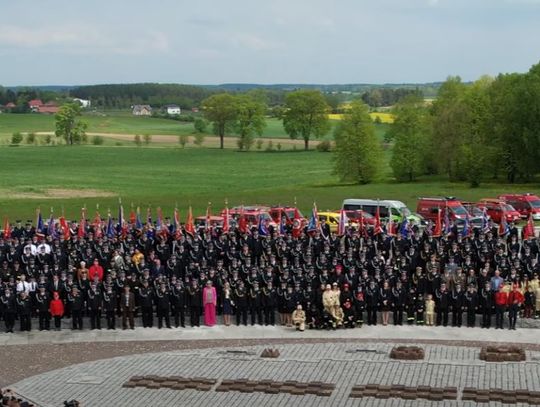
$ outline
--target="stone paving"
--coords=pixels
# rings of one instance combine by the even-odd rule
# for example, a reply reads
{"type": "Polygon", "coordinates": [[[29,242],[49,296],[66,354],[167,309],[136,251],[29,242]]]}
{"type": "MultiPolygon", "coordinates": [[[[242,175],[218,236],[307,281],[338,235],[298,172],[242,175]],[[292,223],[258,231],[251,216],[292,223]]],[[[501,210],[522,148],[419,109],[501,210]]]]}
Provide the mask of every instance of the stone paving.
{"type": "Polygon", "coordinates": [[[247,405],[296,406],[420,406],[436,405],[427,400],[377,399],[373,398],[353,399],[348,396],[353,386],[373,383],[385,385],[399,384],[409,386],[458,387],[458,400],[447,400],[436,404],[446,406],[474,406],[475,402],[461,400],[463,389],[469,387],[484,389],[497,388],[506,390],[523,389],[540,391],[540,351],[528,349],[526,362],[490,363],[479,360],[480,347],[449,346],[429,344],[423,345],[426,359],[419,361],[397,361],[389,358],[390,349],[397,343],[373,343],[337,342],[328,343],[276,344],[282,355],[276,359],[260,358],[260,354],[266,345],[237,348],[246,353],[231,353],[229,348],[199,349],[129,356],[96,361],[72,366],[31,377],[16,383],[12,387],[22,395],[45,407],[59,406],[68,398],[79,399],[86,406],[210,406],[243,406],[247,405]],[[242,378],[253,380],[298,381],[335,383],[336,387],[330,396],[226,392],[215,392],[220,380],[242,378]],[[211,391],[133,388],[121,387],[133,375],[154,375],[215,378],[218,382],[211,391]]]}

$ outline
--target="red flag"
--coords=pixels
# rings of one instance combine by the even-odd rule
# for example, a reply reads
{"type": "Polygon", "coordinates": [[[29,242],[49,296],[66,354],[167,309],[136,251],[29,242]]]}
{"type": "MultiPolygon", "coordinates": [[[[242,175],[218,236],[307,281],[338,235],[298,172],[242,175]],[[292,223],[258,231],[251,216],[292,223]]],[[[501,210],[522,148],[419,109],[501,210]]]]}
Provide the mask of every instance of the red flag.
{"type": "Polygon", "coordinates": [[[130,215],[130,223],[131,225],[135,225],[137,221],[137,218],[136,213],[133,207],[133,203],[131,208],[130,215]]]}
{"type": "Polygon", "coordinates": [[[3,235],[4,239],[10,239],[11,237],[11,226],[9,222],[9,218],[6,217],[5,221],[4,222],[4,231],[3,235]]]}
{"type": "Polygon", "coordinates": [[[183,235],[180,222],[180,218],[178,208],[175,207],[174,214],[175,234],[175,236],[174,236],[176,240],[179,240],[182,235],[183,235]]]}
{"type": "Polygon", "coordinates": [[[247,220],[244,214],[244,210],[243,206],[242,206],[239,219],[238,226],[240,233],[245,234],[249,233],[248,229],[247,220]]]}
{"type": "Polygon", "coordinates": [[[506,219],[506,215],[504,209],[505,208],[502,209],[501,220],[499,225],[498,232],[499,236],[504,236],[509,232],[509,228],[506,219]]]}
{"type": "Polygon", "coordinates": [[[432,236],[435,237],[440,237],[442,233],[442,225],[441,210],[439,207],[437,214],[437,218],[434,231],[432,236]]]}
{"type": "Polygon", "coordinates": [[[223,225],[223,229],[222,227],[223,233],[228,233],[230,228],[229,217],[229,210],[227,205],[226,205],[224,218],[223,225]]]}
{"type": "Polygon", "coordinates": [[[392,237],[396,235],[397,230],[397,226],[396,224],[391,217],[392,216],[389,216],[389,220],[387,224],[387,235],[392,237]]]}
{"type": "Polygon", "coordinates": [[[190,205],[187,220],[185,226],[185,231],[192,236],[196,235],[195,234],[195,230],[193,222],[193,218],[192,209],[190,205]]]}
{"type": "Polygon", "coordinates": [[[337,232],[338,236],[341,236],[345,235],[346,231],[347,219],[345,212],[342,208],[340,211],[340,215],[338,227],[338,231],[337,232]]]}
{"type": "Polygon", "coordinates": [[[102,237],[103,233],[102,228],[102,221],[98,210],[96,210],[96,214],[94,220],[93,226],[94,228],[94,234],[96,238],[102,237]]]}
{"type": "Polygon", "coordinates": [[[300,216],[299,212],[297,208],[295,208],[294,216],[293,221],[292,235],[294,238],[298,238],[301,236],[302,228],[302,220],[300,216]]]}
{"type": "Polygon", "coordinates": [[[79,236],[77,237],[85,237],[86,233],[86,208],[82,208],[81,218],[79,223],[77,235],[79,236]]]}
{"type": "Polygon", "coordinates": [[[62,230],[63,235],[65,240],[69,240],[70,238],[70,230],[68,226],[67,222],[64,216],[62,216],[59,218],[59,222],[62,230]]]}
{"type": "Polygon", "coordinates": [[[532,214],[530,214],[526,225],[523,229],[523,239],[526,240],[530,237],[534,237],[535,235],[534,222],[532,216],[532,214]]]}
{"type": "Polygon", "coordinates": [[[375,227],[373,233],[375,235],[382,233],[382,230],[380,216],[380,208],[378,204],[377,205],[375,220],[375,227]]]}

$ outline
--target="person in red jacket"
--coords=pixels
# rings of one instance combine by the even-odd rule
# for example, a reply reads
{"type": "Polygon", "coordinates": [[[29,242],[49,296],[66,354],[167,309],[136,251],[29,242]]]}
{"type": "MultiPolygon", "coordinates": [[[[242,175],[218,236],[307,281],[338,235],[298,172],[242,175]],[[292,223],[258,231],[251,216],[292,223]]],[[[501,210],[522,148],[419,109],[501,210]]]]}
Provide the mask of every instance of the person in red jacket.
{"type": "Polygon", "coordinates": [[[495,297],[496,319],[496,329],[503,329],[504,314],[508,303],[508,293],[500,289],[500,290],[495,293],[495,297]]]}
{"type": "Polygon", "coordinates": [[[99,282],[102,282],[104,272],[103,267],[100,266],[99,263],[98,259],[94,259],[93,264],[89,269],[89,273],[88,277],[90,281],[94,281],[96,275],[98,276],[99,282]]]}
{"type": "Polygon", "coordinates": [[[509,313],[509,329],[514,330],[516,329],[516,325],[517,315],[521,306],[524,302],[524,297],[519,289],[519,285],[515,284],[512,291],[508,295],[508,300],[507,304],[509,313]]]}
{"type": "Polygon", "coordinates": [[[62,301],[59,296],[59,292],[53,292],[53,298],[50,302],[49,309],[50,313],[54,320],[55,330],[59,331],[61,328],[61,320],[63,316],[64,312],[64,305],[62,301]]]}

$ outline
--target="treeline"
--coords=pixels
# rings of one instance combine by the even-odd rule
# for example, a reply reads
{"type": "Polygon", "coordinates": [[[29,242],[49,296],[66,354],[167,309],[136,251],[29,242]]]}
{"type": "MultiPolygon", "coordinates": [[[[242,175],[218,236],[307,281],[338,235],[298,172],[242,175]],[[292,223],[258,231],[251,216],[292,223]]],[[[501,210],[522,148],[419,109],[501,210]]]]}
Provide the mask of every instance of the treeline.
{"type": "Polygon", "coordinates": [[[540,64],[536,64],[526,73],[501,74],[495,78],[483,77],[471,84],[464,84],[459,77],[449,77],[440,88],[438,97],[431,106],[426,106],[422,101],[412,98],[403,101],[394,109],[395,121],[389,136],[394,142],[391,164],[395,177],[402,181],[411,181],[424,174],[442,174],[452,181],[468,181],[472,187],[477,186],[483,181],[501,179],[511,183],[531,181],[540,170],[540,64]]]}
{"type": "Polygon", "coordinates": [[[368,105],[372,107],[392,106],[404,99],[408,97],[414,96],[419,98],[423,98],[423,92],[417,88],[414,89],[400,88],[395,89],[391,88],[375,88],[363,93],[360,98],[368,105]]]}
{"type": "Polygon", "coordinates": [[[189,85],[171,84],[141,83],[139,84],[114,84],[83,86],[75,88],[70,91],[71,96],[83,99],[91,99],[93,107],[108,109],[120,109],[129,108],[134,105],[139,104],[148,104],[154,107],[161,107],[168,104],[175,104],[184,109],[189,109],[200,105],[201,101],[216,92],[203,87],[189,85]]]}
{"type": "Polygon", "coordinates": [[[62,97],[62,95],[56,92],[48,90],[42,90],[34,88],[22,88],[15,90],[5,88],[0,85],[0,106],[4,106],[12,103],[16,106],[10,110],[15,113],[25,113],[30,111],[28,104],[29,100],[40,99],[44,103],[55,100],[62,97]]]}

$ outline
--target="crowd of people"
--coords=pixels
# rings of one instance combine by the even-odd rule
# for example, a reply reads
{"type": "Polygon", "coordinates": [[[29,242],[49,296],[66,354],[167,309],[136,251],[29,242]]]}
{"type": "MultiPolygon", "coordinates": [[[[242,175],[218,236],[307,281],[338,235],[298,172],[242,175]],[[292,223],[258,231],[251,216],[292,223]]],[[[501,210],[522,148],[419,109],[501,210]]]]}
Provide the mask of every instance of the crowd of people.
{"type": "Polygon", "coordinates": [[[134,329],[136,318],[143,327],[167,328],[216,324],[220,315],[224,325],[285,325],[299,330],[349,328],[380,324],[476,326],[478,316],[482,328],[516,328],[516,318],[537,318],[540,311],[539,246],[536,237],[521,238],[514,224],[501,237],[496,228],[473,230],[467,236],[455,229],[442,236],[433,236],[433,229],[410,224],[405,232],[390,236],[383,230],[359,228],[349,224],[341,237],[331,231],[323,220],[314,230],[303,229],[294,233],[292,225],[262,230],[256,226],[242,231],[234,226],[227,229],[205,227],[198,229],[148,223],[143,226],[131,223],[108,232],[88,222],[61,230],[61,223],[36,229],[32,223],[19,224],[0,240],[0,275],[2,286],[0,309],[6,332],[29,331],[37,324],[40,330],[61,329],[63,318],[74,329],[134,329]]]}

